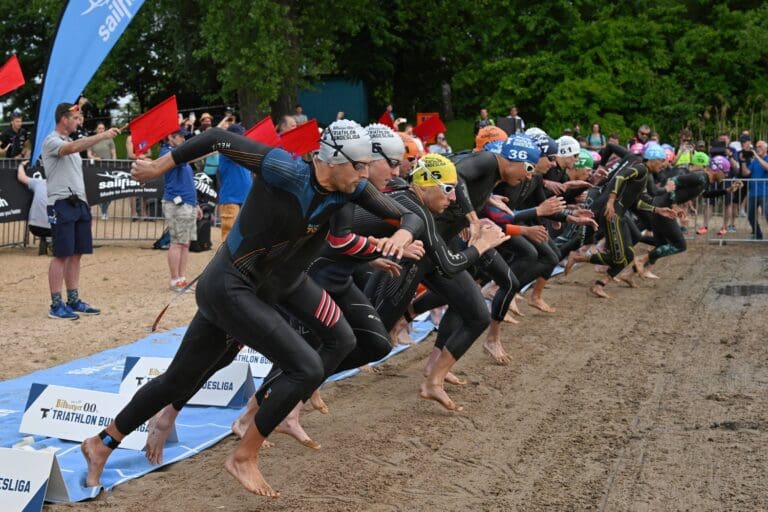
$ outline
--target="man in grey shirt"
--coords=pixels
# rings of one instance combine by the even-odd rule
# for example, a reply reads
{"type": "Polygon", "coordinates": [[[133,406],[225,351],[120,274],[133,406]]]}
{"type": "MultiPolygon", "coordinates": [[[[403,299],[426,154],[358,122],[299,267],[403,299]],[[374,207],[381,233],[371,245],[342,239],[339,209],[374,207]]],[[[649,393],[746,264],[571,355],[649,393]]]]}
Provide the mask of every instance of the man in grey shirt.
{"type": "Polygon", "coordinates": [[[112,139],[121,132],[115,127],[101,133],[73,141],[68,135],[76,130],[80,118],[77,105],[62,103],[57,106],[55,113],[56,127],[44,140],[42,150],[42,159],[47,178],[48,200],[47,210],[53,242],[53,256],[49,269],[49,283],[52,303],[48,316],[55,319],[77,319],[81,315],[98,315],[100,311],[79,298],[78,288],[81,255],[92,253],[91,217],[86,197],[80,152],[86,150],[102,140],[112,139]],[[67,303],[63,302],[61,293],[63,280],[67,288],[67,303]]]}
{"type": "Polygon", "coordinates": [[[38,171],[31,177],[27,176],[26,171],[27,161],[20,163],[17,169],[17,180],[28,188],[33,194],[33,199],[29,210],[28,223],[29,231],[40,239],[39,248],[39,255],[46,255],[48,246],[47,238],[51,236],[51,231],[47,213],[47,191],[46,182],[38,171]]]}

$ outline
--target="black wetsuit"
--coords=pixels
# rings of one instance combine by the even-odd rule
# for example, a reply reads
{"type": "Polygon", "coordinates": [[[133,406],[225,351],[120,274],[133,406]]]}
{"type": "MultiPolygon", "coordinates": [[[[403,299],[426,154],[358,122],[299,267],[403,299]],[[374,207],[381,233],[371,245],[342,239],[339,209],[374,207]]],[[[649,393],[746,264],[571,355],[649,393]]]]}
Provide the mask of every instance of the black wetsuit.
{"type": "Polygon", "coordinates": [[[314,169],[306,162],[295,160],[287,153],[220,129],[211,129],[175,148],[171,154],[175,164],[190,161],[216,150],[248,168],[257,175],[231,232],[201,276],[196,293],[198,309],[171,364],[165,373],[140,389],[115,420],[118,430],[127,435],[167,404],[189,397],[192,390],[202,385],[201,379],[228,354],[233,352],[233,339],[246,344],[262,353],[282,369],[284,373],[272,383],[272,391],[257,413],[255,423],[260,433],[266,437],[301,399],[307,399],[322,381],[354,347],[355,338],[351,328],[330,296],[303,273],[308,260],[323,242],[332,215],[349,202],[354,202],[382,217],[399,221],[402,228],[416,233],[422,228],[418,217],[402,210],[365,180],[350,194],[326,192],[316,181],[314,169]],[[315,332],[323,341],[319,352],[307,344],[274,308],[277,304],[315,332]]]}

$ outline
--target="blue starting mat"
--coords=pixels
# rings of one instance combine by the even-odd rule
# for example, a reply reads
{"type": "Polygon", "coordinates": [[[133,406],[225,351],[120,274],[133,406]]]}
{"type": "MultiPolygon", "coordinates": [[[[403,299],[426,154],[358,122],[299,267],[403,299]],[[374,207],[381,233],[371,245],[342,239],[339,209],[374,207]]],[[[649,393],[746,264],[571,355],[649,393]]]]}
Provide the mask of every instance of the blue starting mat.
{"type": "MultiPolygon", "coordinates": [[[[182,327],[166,332],[152,334],[138,341],[18,378],[0,382],[0,447],[11,447],[24,439],[19,429],[32,383],[47,384],[114,393],[118,394],[126,357],[174,357],[187,327],[182,327]]],[[[108,490],[128,480],[139,477],[161,467],[192,456],[220,441],[231,433],[231,423],[241,415],[242,410],[220,407],[187,406],[181,411],[176,423],[178,442],[166,443],[162,465],[150,465],[143,453],[135,450],[117,449],[110,458],[101,478],[102,486],[108,490]]],[[[37,436],[29,447],[38,450],[53,448],[60,468],[70,503],[96,497],[102,487],[85,487],[87,468],[78,443],[37,436]]],[[[429,320],[427,313],[414,322],[411,337],[417,342],[424,340],[435,327],[429,320]]],[[[354,369],[331,376],[327,381],[336,381],[353,376],[360,370],[354,369]]],[[[410,347],[406,345],[397,345],[387,357],[373,364],[379,364],[410,347]]],[[[254,378],[255,388],[260,386],[262,378],[254,378]]]]}

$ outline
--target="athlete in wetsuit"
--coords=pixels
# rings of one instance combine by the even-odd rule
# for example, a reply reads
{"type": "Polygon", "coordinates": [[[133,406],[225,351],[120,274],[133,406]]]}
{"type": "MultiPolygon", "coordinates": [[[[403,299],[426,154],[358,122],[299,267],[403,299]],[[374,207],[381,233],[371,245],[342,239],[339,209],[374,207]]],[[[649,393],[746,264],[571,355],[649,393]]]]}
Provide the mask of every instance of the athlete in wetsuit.
{"type": "MultiPolygon", "coordinates": [[[[685,174],[678,174],[668,179],[667,183],[673,184],[662,194],[653,197],[653,205],[659,207],[683,204],[701,195],[707,198],[712,198],[732,193],[740,188],[740,182],[735,183],[727,189],[721,189],[705,190],[710,183],[719,183],[727,176],[730,169],[730,162],[724,156],[715,156],[710,162],[709,168],[704,171],[695,171],[685,174]]],[[[643,276],[658,259],[683,252],[688,248],[679,224],[675,219],[669,219],[665,217],[654,216],[651,223],[655,248],[649,253],[635,258],[635,265],[639,274],[643,276]]]]}
{"type": "MultiPolygon", "coordinates": [[[[640,195],[647,185],[648,168],[660,169],[665,165],[666,156],[659,146],[649,146],[645,154],[645,162],[632,158],[626,158],[625,164],[620,166],[606,185],[593,206],[593,210],[600,223],[600,227],[605,234],[606,242],[605,250],[588,256],[574,251],[569,254],[565,269],[567,274],[576,262],[583,261],[608,266],[608,276],[614,277],[633,261],[634,254],[629,231],[624,221],[624,215],[629,208],[635,208],[674,218],[676,213],[669,208],[657,208],[639,199],[640,195]],[[652,149],[657,147],[662,155],[652,149]]],[[[600,278],[590,289],[593,294],[602,298],[610,298],[604,290],[607,282],[600,278]]],[[[608,149],[622,157],[627,157],[627,150],[617,145],[609,144],[608,149]]]]}
{"type": "Polygon", "coordinates": [[[189,391],[199,385],[199,379],[226,353],[228,336],[249,345],[283,368],[284,374],[272,384],[272,392],[262,405],[239,445],[225,463],[225,468],[248,490],[258,495],[277,496],[258,470],[258,454],[263,441],[299,401],[306,398],[354,347],[354,333],[329,295],[304,274],[305,260],[324,238],[331,216],[348,202],[354,202],[387,219],[399,220],[402,229],[380,245],[383,256],[401,255],[403,247],[412,241],[412,233],[421,228],[419,218],[402,210],[366,181],[372,143],[361,127],[352,121],[336,121],[323,133],[319,155],[312,166],[289,154],[223,130],[208,130],[155,161],[136,161],[131,174],[139,181],[152,180],[179,163],[193,160],[212,151],[218,151],[255,172],[253,185],[229,236],[201,276],[196,293],[198,310],[168,371],[140,389],[110,425],[98,435],[83,442],[82,448],[89,466],[87,485],[96,485],[108,457],[121,440],[166,405],[189,396],[189,391]],[[273,308],[276,303],[314,330],[324,341],[320,352],[313,350],[273,308]]]}

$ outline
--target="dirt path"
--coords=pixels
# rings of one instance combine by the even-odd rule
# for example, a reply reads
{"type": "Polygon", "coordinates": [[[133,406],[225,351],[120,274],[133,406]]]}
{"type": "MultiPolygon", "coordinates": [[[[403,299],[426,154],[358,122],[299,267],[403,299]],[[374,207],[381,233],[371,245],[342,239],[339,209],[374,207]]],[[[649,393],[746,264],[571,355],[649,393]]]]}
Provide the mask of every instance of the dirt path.
{"type": "MultiPolygon", "coordinates": [[[[763,328],[768,295],[733,297],[716,293],[727,284],[768,284],[768,250],[757,247],[693,247],[687,254],[662,261],[657,270],[664,280],[642,283],[636,291],[611,285],[612,302],[591,299],[585,291],[595,274],[587,267],[552,283],[545,297],[559,312],[549,316],[527,307],[521,325],[505,327],[505,342],[515,361],[508,367],[493,366],[476,345],[458,365],[459,373],[471,381],[465,388],[451,388],[454,399],[465,406],[465,413],[452,415],[416,397],[422,361],[431,348],[427,342],[384,365],[384,375],[362,376],[324,388],[332,415],[306,412],[304,426],[324,447],[313,453],[281,435],[273,436],[277,446],[264,452],[264,472],[284,497],[271,501],[249,496],[220,467],[233,444],[231,438],[199,456],[128,483],[94,501],[66,506],[47,506],[47,510],[179,511],[244,510],[282,511],[367,510],[759,510],[768,507],[768,492],[764,477],[768,425],[765,388],[768,383],[763,328]]],[[[83,275],[93,301],[111,312],[79,326],[46,320],[40,308],[45,282],[37,265],[30,266],[15,279],[5,278],[5,268],[37,258],[3,254],[3,282],[19,281],[0,290],[4,337],[0,373],[6,378],[139,338],[166,297],[162,255],[133,248],[110,248],[89,259],[83,275]],[[45,359],[51,352],[40,349],[54,346],[58,361],[45,359]],[[145,269],[127,276],[123,268],[145,269]],[[108,282],[96,273],[111,271],[108,282]]],[[[191,302],[173,309],[167,327],[185,322],[191,315],[191,302]]],[[[209,255],[196,255],[192,263],[200,269],[209,255]]]]}

